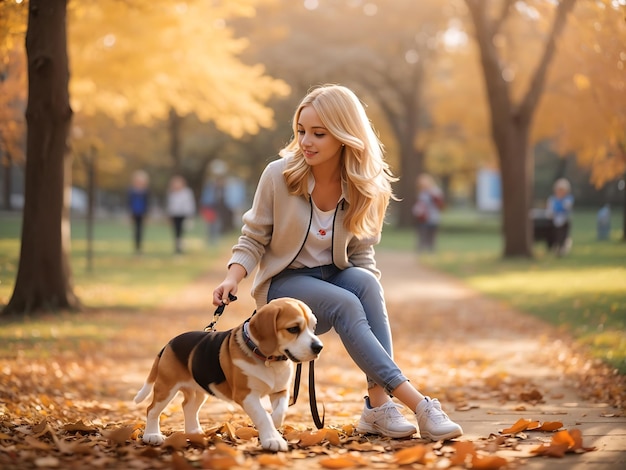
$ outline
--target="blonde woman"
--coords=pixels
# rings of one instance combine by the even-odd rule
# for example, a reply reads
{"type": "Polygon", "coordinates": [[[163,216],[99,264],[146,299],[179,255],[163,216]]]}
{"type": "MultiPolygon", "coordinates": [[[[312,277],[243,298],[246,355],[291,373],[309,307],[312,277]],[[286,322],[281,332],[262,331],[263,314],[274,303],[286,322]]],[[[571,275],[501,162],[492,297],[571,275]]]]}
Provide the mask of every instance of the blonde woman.
{"type": "Polygon", "coordinates": [[[322,334],[334,328],[354,361],[365,374],[368,391],[357,431],[397,438],[407,437],[416,433],[416,426],[406,419],[390,396],[395,397],[415,413],[421,437],[433,440],[453,439],[462,435],[462,429],[444,413],[438,400],[426,397],[414,388],[393,360],[392,338],[373,246],[379,242],[386,210],[392,195],[391,184],[395,179],[384,159],[383,149],[357,96],[350,89],[337,85],[316,87],[300,102],[293,119],[294,139],[280,151],[281,158],[270,163],[261,176],[251,209],[243,215],[242,235],[233,249],[226,277],[213,293],[213,305],[228,303],[228,294],[236,294],[240,281],[258,266],[252,289],[258,307],[278,297],[295,297],[309,304],[318,319],[316,334],[322,334]]]}

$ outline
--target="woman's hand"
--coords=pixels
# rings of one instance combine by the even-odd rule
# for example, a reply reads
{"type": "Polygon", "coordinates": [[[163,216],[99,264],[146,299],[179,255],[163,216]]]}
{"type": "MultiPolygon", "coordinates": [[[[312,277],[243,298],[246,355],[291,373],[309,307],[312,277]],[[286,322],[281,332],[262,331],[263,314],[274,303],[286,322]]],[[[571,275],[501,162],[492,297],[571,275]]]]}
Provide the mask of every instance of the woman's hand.
{"type": "Polygon", "coordinates": [[[238,264],[232,264],[229,269],[226,277],[217,287],[213,292],[213,305],[218,306],[222,304],[226,305],[230,303],[229,295],[235,296],[237,292],[239,283],[247,275],[245,268],[238,264]]]}

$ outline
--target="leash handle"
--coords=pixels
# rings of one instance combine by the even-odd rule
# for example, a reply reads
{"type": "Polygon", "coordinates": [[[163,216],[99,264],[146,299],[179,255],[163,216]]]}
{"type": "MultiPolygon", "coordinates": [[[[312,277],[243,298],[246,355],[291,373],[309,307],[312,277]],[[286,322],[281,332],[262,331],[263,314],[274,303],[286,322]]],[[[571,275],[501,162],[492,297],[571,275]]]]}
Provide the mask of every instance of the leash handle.
{"type": "MultiPolygon", "coordinates": [[[[204,331],[213,331],[217,322],[222,314],[226,306],[226,304],[222,302],[216,309],[214,313],[213,321],[208,325],[204,328],[204,331]]],[[[230,302],[236,301],[237,297],[229,292],[228,297],[230,302]]]]}
{"type": "Polygon", "coordinates": [[[322,429],[324,427],[325,415],[325,408],[322,402],[323,412],[321,420],[319,414],[317,407],[317,403],[315,389],[314,364],[314,360],[309,362],[309,397],[310,409],[312,414],[313,420],[315,424],[318,429],[322,429]]]}

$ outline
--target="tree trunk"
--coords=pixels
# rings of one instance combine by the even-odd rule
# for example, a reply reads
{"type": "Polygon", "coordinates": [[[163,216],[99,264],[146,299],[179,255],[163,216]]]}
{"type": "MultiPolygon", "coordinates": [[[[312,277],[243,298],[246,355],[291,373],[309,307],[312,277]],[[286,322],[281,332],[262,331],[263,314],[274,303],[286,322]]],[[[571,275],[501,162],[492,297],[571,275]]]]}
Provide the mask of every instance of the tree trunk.
{"type": "Polygon", "coordinates": [[[502,196],[503,200],[502,213],[502,230],[504,237],[503,257],[532,257],[532,222],[529,216],[530,211],[534,178],[534,159],[528,148],[528,130],[525,126],[510,122],[506,126],[507,137],[498,150],[502,183],[502,196]]]}
{"type": "Polygon", "coordinates": [[[515,0],[501,1],[500,10],[496,16],[490,16],[493,12],[483,0],[465,0],[475,27],[475,37],[479,48],[484,79],[490,113],[492,137],[497,150],[502,176],[504,257],[532,257],[532,235],[529,214],[534,177],[534,159],[528,150],[529,146],[529,132],[536,108],[544,88],[548,67],[554,56],[556,49],[556,41],[565,26],[567,17],[577,0],[561,0],[556,7],[552,28],[546,39],[545,46],[529,83],[528,90],[518,103],[513,102],[511,88],[503,76],[502,61],[494,39],[511,11],[515,0]]]}
{"type": "Polygon", "coordinates": [[[12,210],[12,203],[11,199],[12,189],[12,161],[10,153],[7,150],[5,158],[2,159],[3,165],[3,208],[8,211],[12,210]]]}
{"type": "Polygon", "coordinates": [[[14,292],[3,313],[22,316],[43,311],[54,311],[78,308],[78,301],[73,292],[68,254],[69,246],[69,217],[64,207],[65,171],[69,158],[66,145],[72,114],[69,102],[68,82],[69,76],[66,37],[66,14],[67,0],[30,0],[26,45],[28,63],[29,93],[26,113],[27,129],[27,153],[25,179],[25,197],[20,258],[14,292]]]}

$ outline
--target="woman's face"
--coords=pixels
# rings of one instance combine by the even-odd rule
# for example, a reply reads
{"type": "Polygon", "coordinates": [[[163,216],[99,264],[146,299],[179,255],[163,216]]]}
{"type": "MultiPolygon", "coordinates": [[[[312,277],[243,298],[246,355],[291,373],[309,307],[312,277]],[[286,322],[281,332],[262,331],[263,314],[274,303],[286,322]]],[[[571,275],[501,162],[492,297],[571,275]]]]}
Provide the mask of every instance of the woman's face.
{"type": "Polygon", "coordinates": [[[311,106],[305,106],[300,113],[297,125],[298,138],[298,142],[307,163],[312,166],[316,166],[338,160],[341,154],[341,142],[332,135],[323,125],[315,109],[311,106]]]}

